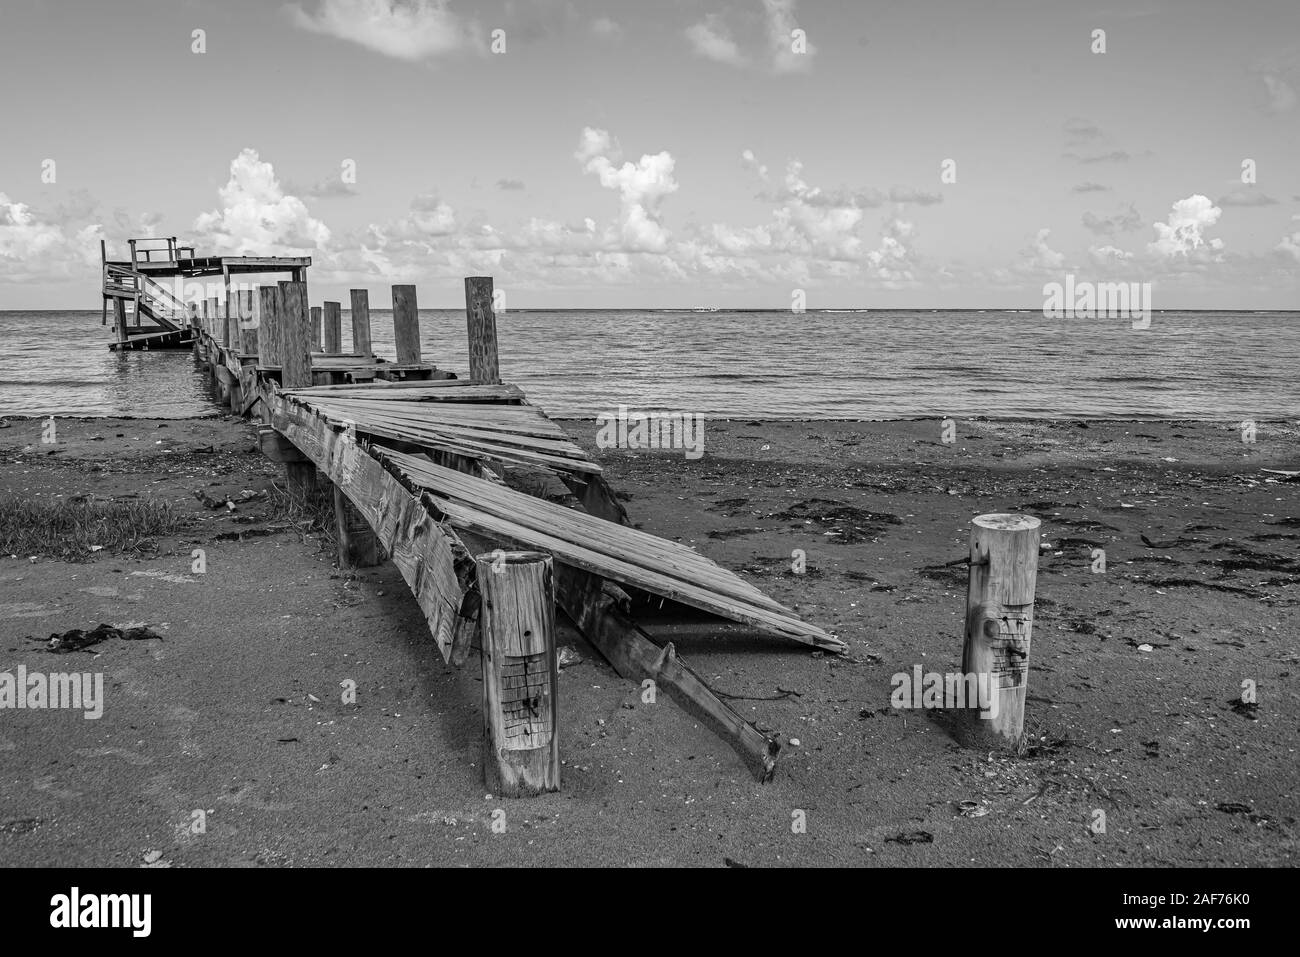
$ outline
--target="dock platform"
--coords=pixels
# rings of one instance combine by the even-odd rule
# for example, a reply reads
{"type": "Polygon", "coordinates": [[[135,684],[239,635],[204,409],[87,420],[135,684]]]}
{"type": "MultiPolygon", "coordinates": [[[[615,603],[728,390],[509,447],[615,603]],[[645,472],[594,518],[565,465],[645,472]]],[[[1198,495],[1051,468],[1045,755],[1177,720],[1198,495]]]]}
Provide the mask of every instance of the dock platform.
{"type": "Polygon", "coordinates": [[[485,678],[485,736],[534,745],[529,751],[494,750],[499,763],[549,753],[556,768],[530,794],[559,787],[554,725],[537,717],[542,706],[558,707],[543,653],[524,655],[520,648],[537,639],[523,624],[507,664],[524,668],[524,678],[500,678],[501,659],[488,639],[487,612],[494,607],[483,586],[483,568],[531,557],[545,560],[543,621],[559,609],[626,680],[653,683],[722,737],[763,782],[773,777],[779,745],[775,736],[757,729],[692,671],[670,642],[661,645],[637,624],[633,610],[651,599],[698,621],[739,624],[750,631],[832,654],[845,652],[845,644],[692,548],[635,529],[601,467],[517,387],[499,378],[491,278],[465,280],[471,364],[467,378],[439,368],[421,358],[414,286],[393,286],[396,363],[377,358],[370,347],[368,292],[352,290],[353,346],[343,353],[339,302],[311,308],[301,279],[239,292],[224,318],[214,309],[194,310],[194,350],[219,398],[235,412],[260,420],[259,441],[263,452],[283,465],[291,493],[332,490],[340,539],[340,566],[373,565],[384,555],[397,566],[422,611],[431,637],[445,660],[455,666],[482,662],[485,678]],[[489,678],[529,688],[541,681],[524,711],[507,709],[487,691],[489,678]],[[573,507],[540,497],[548,480],[557,480],[572,494],[573,507]]]}

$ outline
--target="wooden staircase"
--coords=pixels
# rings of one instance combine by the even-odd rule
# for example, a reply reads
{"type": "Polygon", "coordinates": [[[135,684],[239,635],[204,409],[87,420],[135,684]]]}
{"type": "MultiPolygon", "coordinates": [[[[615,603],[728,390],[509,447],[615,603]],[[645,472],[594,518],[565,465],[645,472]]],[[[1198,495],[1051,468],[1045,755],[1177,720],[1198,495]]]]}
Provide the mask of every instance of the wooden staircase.
{"type": "Polygon", "coordinates": [[[118,329],[117,341],[110,344],[111,350],[190,348],[195,335],[189,327],[189,308],[169,290],[141,270],[141,264],[157,266],[180,262],[178,258],[185,250],[176,246],[175,238],[162,240],[130,240],[132,259],[129,264],[108,261],[102,243],[101,248],[104,319],[106,324],[109,301],[113,302],[115,325],[118,329]],[[140,243],[166,243],[165,249],[137,248],[140,243]],[[133,304],[129,314],[126,307],[126,302],[133,304]]]}

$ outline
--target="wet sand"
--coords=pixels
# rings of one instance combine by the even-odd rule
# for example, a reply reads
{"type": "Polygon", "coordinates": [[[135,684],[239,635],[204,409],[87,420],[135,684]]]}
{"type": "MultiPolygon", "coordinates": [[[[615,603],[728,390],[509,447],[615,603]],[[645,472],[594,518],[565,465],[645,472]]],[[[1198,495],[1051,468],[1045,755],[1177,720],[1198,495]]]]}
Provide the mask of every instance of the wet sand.
{"type": "Polygon", "coordinates": [[[743,713],[784,740],[774,782],[759,786],[731,750],[664,697],[649,705],[569,629],[561,635],[584,659],[561,673],[563,792],[523,802],[487,796],[482,783],[479,671],[444,665],[403,582],[391,564],[344,575],[317,541],[274,521],[265,498],[214,510],[199,501],[267,489],[280,472],[255,451],[252,425],[225,417],[199,420],[59,420],[58,444],[42,445],[39,421],[14,419],[0,434],[0,496],[145,496],[172,502],[188,519],[181,532],[136,556],[98,552],[82,563],[0,557],[0,671],[103,671],[107,701],[98,721],[71,711],[0,710],[0,864],[137,866],[474,865],[1290,865],[1295,864],[1300,580],[1300,484],[1262,469],[1300,470],[1300,427],[1264,422],[1250,445],[1233,424],[957,422],[956,443],[942,443],[940,422],[708,422],[702,460],[667,452],[595,451],[593,422],[564,423],[598,457],[641,528],[692,545],[847,641],[844,659],[773,640],[669,620],[649,625],[743,713]],[[1043,520],[1027,724],[1031,744],[1022,756],[965,750],[934,713],[890,708],[893,674],[959,668],[969,519],[989,511],[1027,511],[1043,520]],[[162,640],[104,642],[85,652],[54,656],[29,638],[100,624],[147,623],[162,640]],[[1244,679],[1258,686],[1256,707],[1239,702],[1244,679]],[[191,573],[192,549],[206,550],[207,573],[191,573]],[[340,682],[356,681],[357,704],[342,704],[340,682]],[[807,574],[791,572],[792,550],[806,552],[807,574]],[[1093,548],[1106,549],[1107,572],[1093,573],[1093,548]],[[505,833],[490,828],[496,808],[504,810],[505,833]],[[194,811],[206,811],[206,831],[196,834],[194,811]],[[791,830],[802,810],[807,832],[791,830]]]}

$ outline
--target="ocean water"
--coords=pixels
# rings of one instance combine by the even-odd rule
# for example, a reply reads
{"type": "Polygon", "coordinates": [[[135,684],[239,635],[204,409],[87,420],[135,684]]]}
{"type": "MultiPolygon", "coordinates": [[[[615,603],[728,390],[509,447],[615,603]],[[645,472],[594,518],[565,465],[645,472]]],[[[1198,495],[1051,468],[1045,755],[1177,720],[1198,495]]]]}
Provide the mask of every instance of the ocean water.
{"type": "MultiPolygon", "coordinates": [[[[1300,417],[1300,312],[1154,312],[1149,329],[1137,331],[1121,319],[1048,320],[1038,310],[768,311],[511,310],[497,316],[502,378],[521,386],[532,401],[556,417],[590,417],[625,406],[632,410],[677,410],[717,417],[837,419],[893,419],[940,416],[1238,419],[1300,417]]],[[[101,326],[97,311],[0,311],[0,415],[192,417],[217,411],[188,352],[110,353],[111,327],[101,326]]],[[[468,366],[464,312],[460,310],[420,310],[424,359],[463,375],[468,366]]],[[[394,358],[391,312],[372,311],[372,332],[377,354],[394,358]]],[[[344,312],[344,346],[349,346],[350,317],[344,312]]]]}

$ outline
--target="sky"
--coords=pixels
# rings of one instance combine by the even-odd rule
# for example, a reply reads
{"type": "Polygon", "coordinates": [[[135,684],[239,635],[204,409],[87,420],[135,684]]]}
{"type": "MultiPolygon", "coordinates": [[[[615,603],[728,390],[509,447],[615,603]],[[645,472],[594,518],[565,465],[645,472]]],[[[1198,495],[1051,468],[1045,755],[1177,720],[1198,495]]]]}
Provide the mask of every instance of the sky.
{"type": "Polygon", "coordinates": [[[1300,309],[1300,4],[1292,0],[898,0],[483,0],[304,0],[289,4],[256,0],[0,1],[0,309],[99,309],[100,239],[121,259],[129,236],[176,236],[205,255],[311,255],[310,298],[347,300],[348,288],[368,288],[377,307],[394,283],[417,283],[421,307],[461,306],[464,275],[492,275],[509,308],[564,308],[812,308],[1038,308],[1048,282],[1150,282],[1153,308],[1300,309]]]}

